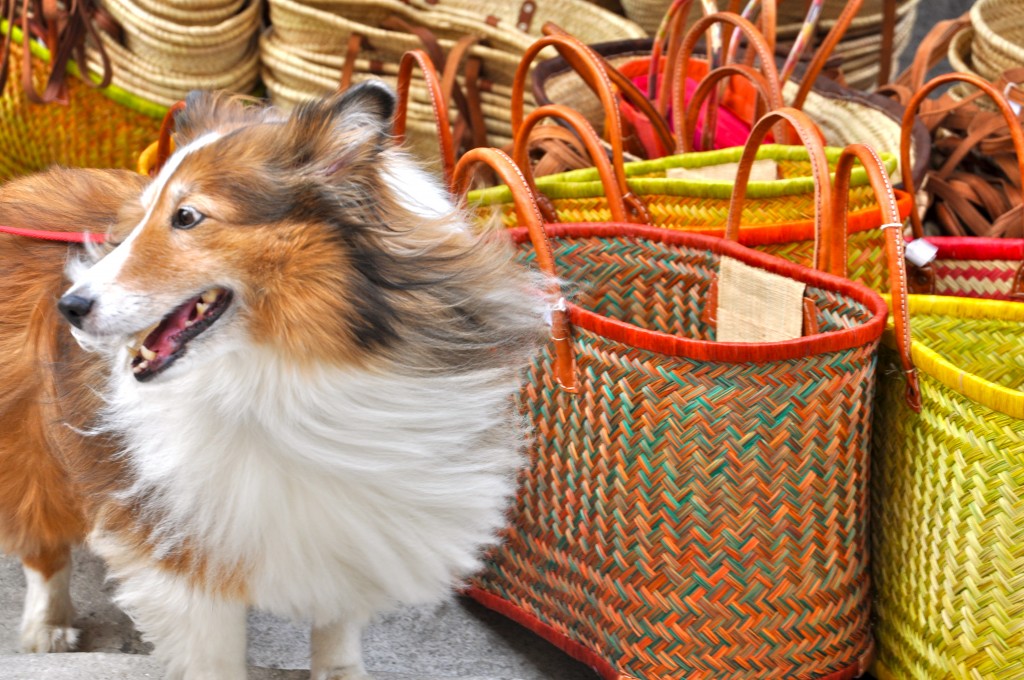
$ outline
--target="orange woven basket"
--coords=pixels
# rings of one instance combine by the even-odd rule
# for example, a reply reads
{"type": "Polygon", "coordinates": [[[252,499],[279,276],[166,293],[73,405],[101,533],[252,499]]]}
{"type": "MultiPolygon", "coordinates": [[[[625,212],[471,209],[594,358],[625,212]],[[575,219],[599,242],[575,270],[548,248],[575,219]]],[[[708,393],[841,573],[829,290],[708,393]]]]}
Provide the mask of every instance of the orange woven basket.
{"type": "MultiPolygon", "coordinates": [[[[538,244],[541,219],[525,182],[512,167],[501,176],[515,196],[520,229],[511,230],[521,258],[559,276],[573,300],[553,307],[552,343],[531,368],[519,399],[535,428],[534,447],[505,537],[469,590],[470,596],[537,632],[598,671],[605,680],[820,678],[839,680],[863,674],[872,658],[867,541],[868,451],[876,353],[887,309],[882,299],[865,286],[717,238],[620,222],[544,225],[548,237],[538,244]],[[805,285],[803,300],[816,328],[794,339],[766,342],[720,342],[712,289],[723,290],[728,259],[805,285]]],[[[814,152],[821,209],[817,216],[827,245],[819,250],[818,266],[843,271],[845,242],[827,202],[845,216],[847,186],[832,195],[821,146],[814,152]]],[[[888,222],[899,223],[895,200],[880,162],[870,171],[888,222]]],[[[884,230],[892,263],[901,261],[899,230],[884,230]]],[[[474,149],[455,168],[460,187],[468,166],[485,153],[474,149]]],[[[905,302],[902,267],[892,285],[905,302]]],[[[744,161],[748,167],[760,138],[751,138],[744,161]]],[[[608,192],[622,215],[621,193],[608,192]]]]}

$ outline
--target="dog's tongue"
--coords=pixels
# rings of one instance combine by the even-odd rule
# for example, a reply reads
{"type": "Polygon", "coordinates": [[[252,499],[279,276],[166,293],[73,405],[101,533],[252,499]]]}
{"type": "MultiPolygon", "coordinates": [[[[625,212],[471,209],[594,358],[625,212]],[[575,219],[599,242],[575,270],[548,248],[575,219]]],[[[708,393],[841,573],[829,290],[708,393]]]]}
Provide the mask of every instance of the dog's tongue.
{"type": "Polygon", "coordinates": [[[196,305],[201,299],[197,296],[184,303],[176,309],[157,326],[145,339],[143,345],[160,357],[165,357],[175,352],[180,346],[179,338],[181,334],[187,327],[187,323],[196,317],[196,305]]]}

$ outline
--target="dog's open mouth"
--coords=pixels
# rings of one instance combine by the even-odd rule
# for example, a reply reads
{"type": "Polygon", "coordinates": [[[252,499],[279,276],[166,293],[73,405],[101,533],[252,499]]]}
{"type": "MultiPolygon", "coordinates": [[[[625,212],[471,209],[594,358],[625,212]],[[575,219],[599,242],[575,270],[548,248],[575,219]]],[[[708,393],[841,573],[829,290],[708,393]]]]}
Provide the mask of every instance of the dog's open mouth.
{"type": "Polygon", "coordinates": [[[136,350],[131,366],[134,377],[141,382],[147,381],[166,369],[185,353],[188,343],[207,329],[226,311],[232,300],[231,290],[213,288],[185,302],[170,313],[147,335],[136,350]]]}

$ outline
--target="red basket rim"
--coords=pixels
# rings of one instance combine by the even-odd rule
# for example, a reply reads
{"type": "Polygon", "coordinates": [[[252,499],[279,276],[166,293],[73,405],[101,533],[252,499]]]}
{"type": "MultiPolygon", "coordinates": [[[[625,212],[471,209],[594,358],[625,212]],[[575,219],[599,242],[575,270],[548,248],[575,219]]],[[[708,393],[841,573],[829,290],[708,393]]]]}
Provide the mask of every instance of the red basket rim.
{"type": "MultiPolygon", "coordinates": [[[[764,363],[796,359],[861,347],[878,340],[884,329],[888,308],[879,294],[861,284],[809,268],[760,251],[752,250],[738,243],[715,237],[624,223],[566,223],[544,225],[547,236],[553,240],[622,237],[706,250],[733,258],[750,265],[818,287],[845,295],[864,305],[872,316],[867,322],[854,328],[825,332],[786,341],[758,343],[728,343],[693,339],[648,329],[604,316],[567,302],[571,322],[603,337],[626,345],[670,356],[677,356],[703,361],[764,363]]],[[[525,227],[508,230],[518,245],[529,240],[525,227]]]]}

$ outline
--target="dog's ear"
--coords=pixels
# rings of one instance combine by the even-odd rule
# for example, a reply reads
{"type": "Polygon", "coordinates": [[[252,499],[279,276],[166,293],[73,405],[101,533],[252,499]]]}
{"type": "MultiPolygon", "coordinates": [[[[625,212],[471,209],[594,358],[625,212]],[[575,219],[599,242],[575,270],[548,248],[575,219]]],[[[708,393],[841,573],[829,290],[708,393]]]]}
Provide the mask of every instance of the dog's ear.
{"type": "Polygon", "coordinates": [[[290,130],[289,140],[295,168],[309,171],[322,176],[331,176],[344,169],[352,169],[364,162],[372,160],[391,141],[392,119],[395,106],[395,94],[385,83],[378,81],[367,81],[351,88],[342,94],[306,103],[296,108],[288,122],[290,130]]]}

